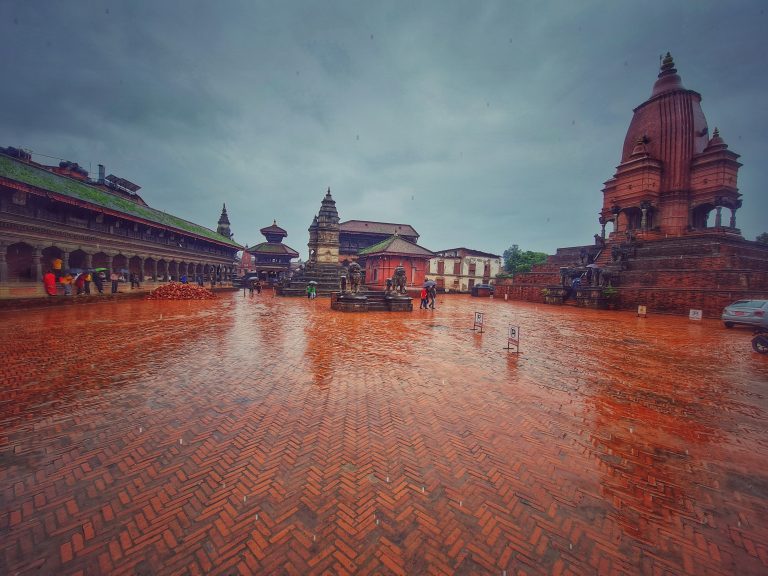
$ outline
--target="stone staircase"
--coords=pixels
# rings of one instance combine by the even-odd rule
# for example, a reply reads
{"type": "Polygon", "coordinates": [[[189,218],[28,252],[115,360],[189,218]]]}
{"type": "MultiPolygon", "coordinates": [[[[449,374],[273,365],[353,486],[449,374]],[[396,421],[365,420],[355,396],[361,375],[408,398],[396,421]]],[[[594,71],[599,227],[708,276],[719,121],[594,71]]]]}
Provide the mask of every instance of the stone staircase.
{"type": "Polygon", "coordinates": [[[328,297],[340,291],[340,274],[341,266],[332,264],[323,264],[319,265],[309,265],[301,272],[293,276],[288,285],[276,287],[276,293],[283,296],[306,297],[306,293],[307,287],[310,281],[316,282],[316,292],[318,296],[328,297]]]}

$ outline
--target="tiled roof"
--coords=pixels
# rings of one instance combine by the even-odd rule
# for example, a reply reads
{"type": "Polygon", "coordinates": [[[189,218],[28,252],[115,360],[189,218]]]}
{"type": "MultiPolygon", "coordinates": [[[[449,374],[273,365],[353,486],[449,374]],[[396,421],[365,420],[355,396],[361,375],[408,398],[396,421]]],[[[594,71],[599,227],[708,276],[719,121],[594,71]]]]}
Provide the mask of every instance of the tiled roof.
{"type": "Polygon", "coordinates": [[[42,168],[16,160],[0,153],[0,178],[16,181],[41,190],[55,193],[98,208],[102,208],[138,219],[198,236],[237,248],[242,248],[236,242],[209,229],[156,209],[141,205],[86,183],[52,173],[42,168]]]}
{"type": "Polygon", "coordinates": [[[410,236],[414,236],[418,238],[418,234],[412,226],[405,224],[388,223],[358,220],[350,220],[341,223],[339,228],[340,232],[346,232],[367,233],[392,235],[396,233],[400,235],[410,236]]]}
{"type": "Polygon", "coordinates": [[[286,236],[288,235],[286,230],[276,225],[276,221],[273,221],[273,225],[260,229],[260,233],[264,235],[271,234],[286,236]]]}
{"type": "Polygon", "coordinates": [[[285,255],[289,255],[292,257],[298,257],[299,253],[293,249],[281,243],[276,243],[264,242],[247,249],[247,251],[252,254],[266,254],[285,255]]]}
{"type": "Polygon", "coordinates": [[[394,235],[374,245],[359,251],[359,256],[369,256],[377,254],[384,254],[410,256],[416,256],[430,258],[434,256],[434,253],[397,235],[394,235]]]}

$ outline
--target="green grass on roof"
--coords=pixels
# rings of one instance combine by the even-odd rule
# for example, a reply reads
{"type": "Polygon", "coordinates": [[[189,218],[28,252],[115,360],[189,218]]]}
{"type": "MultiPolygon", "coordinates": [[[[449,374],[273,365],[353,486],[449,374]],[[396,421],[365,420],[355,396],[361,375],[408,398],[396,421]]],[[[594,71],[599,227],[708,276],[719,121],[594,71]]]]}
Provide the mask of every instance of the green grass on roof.
{"type": "Polygon", "coordinates": [[[243,248],[230,239],[204,227],[155,209],[141,205],[82,182],[52,173],[44,169],[21,162],[0,154],[0,176],[42,189],[64,195],[78,200],[182,231],[204,237],[234,247],[243,248]]]}

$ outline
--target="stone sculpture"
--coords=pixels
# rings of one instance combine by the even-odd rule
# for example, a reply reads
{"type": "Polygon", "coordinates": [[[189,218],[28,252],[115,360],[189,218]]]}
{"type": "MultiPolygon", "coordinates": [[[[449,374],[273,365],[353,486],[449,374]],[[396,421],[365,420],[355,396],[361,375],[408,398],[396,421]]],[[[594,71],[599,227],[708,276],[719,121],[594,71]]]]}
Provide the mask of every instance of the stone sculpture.
{"type": "Polygon", "coordinates": [[[395,288],[395,291],[402,294],[406,293],[406,274],[405,270],[403,266],[399,266],[395,268],[394,275],[392,280],[395,288]]]}

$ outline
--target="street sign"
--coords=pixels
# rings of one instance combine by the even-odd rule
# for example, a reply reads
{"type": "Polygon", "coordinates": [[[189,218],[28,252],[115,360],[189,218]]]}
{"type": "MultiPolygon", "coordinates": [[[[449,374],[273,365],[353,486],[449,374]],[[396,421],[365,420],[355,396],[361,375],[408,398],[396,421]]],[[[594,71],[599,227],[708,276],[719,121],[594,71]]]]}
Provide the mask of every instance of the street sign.
{"type": "Polygon", "coordinates": [[[511,350],[514,345],[516,353],[519,353],[519,345],[520,335],[518,326],[509,326],[508,331],[508,343],[506,349],[511,350]]]}
{"type": "Polygon", "coordinates": [[[479,330],[483,334],[483,329],[484,313],[480,312],[475,312],[473,330],[479,330]]]}
{"type": "Polygon", "coordinates": [[[703,314],[702,310],[690,309],[689,314],[689,319],[698,321],[702,320],[703,316],[703,314]]]}

